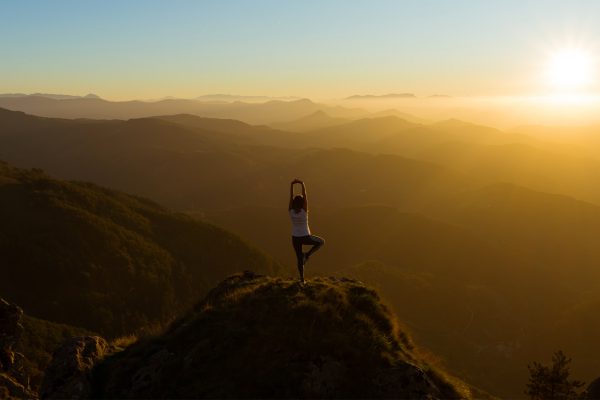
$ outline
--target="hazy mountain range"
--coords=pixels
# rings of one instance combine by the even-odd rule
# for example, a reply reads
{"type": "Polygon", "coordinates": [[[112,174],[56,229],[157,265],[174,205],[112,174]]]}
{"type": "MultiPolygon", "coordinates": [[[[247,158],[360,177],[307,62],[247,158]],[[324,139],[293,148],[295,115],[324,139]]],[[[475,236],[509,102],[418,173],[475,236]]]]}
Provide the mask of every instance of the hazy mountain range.
{"type": "Polygon", "coordinates": [[[264,124],[289,121],[306,116],[317,111],[323,111],[335,118],[354,118],[370,114],[364,110],[319,104],[306,99],[285,101],[281,100],[272,100],[265,102],[249,102],[235,101],[231,102],[217,101],[218,102],[183,99],[165,99],[157,101],[110,101],[98,98],[67,97],[58,99],[42,95],[0,97],[0,108],[21,111],[41,116],[65,118],[124,119],[186,113],[205,117],[237,119],[251,124],[264,124]]]}
{"type": "Polygon", "coordinates": [[[94,94],[90,93],[84,96],[78,96],[61,94],[39,93],[28,94],[18,93],[6,93],[4,94],[0,94],[0,98],[11,98],[34,97],[41,97],[58,100],[75,99],[82,99],[86,98],[89,99],[100,99],[100,97],[94,94]]]}
{"type": "Polygon", "coordinates": [[[344,99],[346,100],[358,100],[381,99],[387,99],[410,98],[414,98],[417,96],[412,93],[389,93],[391,94],[375,95],[368,94],[366,95],[352,95],[344,99]]]}
{"type": "Polygon", "coordinates": [[[264,102],[276,100],[288,101],[295,100],[299,100],[300,98],[292,96],[283,96],[279,97],[267,96],[246,96],[242,95],[220,94],[209,94],[196,97],[197,100],[211,102],[264,102]]]}
{"type": "MultiPolygon", "coordinates": [[[[600,282],[596,261],[600,256],[595,237],[600,236],[600,202],[597,152],[587,147],[597,139],[592,130],[555,139],[522,129],[511,133],[462,121],[418,122],[394,116],[345,116],[309,101],[217,106],[222,112],[250,116],[267,121],[275,110],[283,110],[289,125],[252,125],[241,120],[162,113],[156,116],[121,120],[65,119],[36,116],[0,109],[0,158],[20,167],[41,168],[57,178],[83,180],[156,200],[173,209],[190,213],[200,223],[172,213],[150,202],[83,183],[57,183],[39,172],[20,172],[4,166],[5,218],[11,221],[7,243],[47,243],[46,236],[32,236],[22,226],[60,226],[64,232],[89,232],[90,243],[98,243],[96,250],[80,254],[71,250],[85,248],[77,235],[64,233],[67,241],[38,253],[44,256],[34,262],[13,252],[12,265],[44,265],[41,260],[81,260],[92,277],[100,273],[104,257],[121,253],[122,259],[151,260],[161,255],[179,279],[205,291],[204,274],[212,270],[208,283],[243,267],[244,259],[253,256],[259,265],[283,266],[283,271],[294,271],[286,206],[290,179],[298,175],[308,183],[312,229],[326,238],[326,247],[308,265],[308,276],[329,275],[353,276],[378,288],[419,342],[439,355],[454,373],[493,394],[511,397],[520,396],[527,376],[527,362],[544,358],[560,347],[574,358],[573,373],[588,382],[596,376],[600,366],[593,351],[600,325],[594,311],[600,303],[596,288],[600,282]],[[234,244],[230,260],[214,270],[202,256],[183,256],[206,237],[195,232],[213,229],[208,220],[248,240],[250,247],[223,230],[218,234],[220,250],[234,244]],[[171,236],[190,246],[174,249],[171,236]],[[139,249],[140,258],[115,249],[139,249]],[[55,215],[70,216],[68,226],[55,215]],[[274,255],[274,262],[260,251],[274,255]]],[[[126,113],[139,104],[106,102],[96,99],[55,100],[29,96],[22,104],[50,102],[48,110],[77,111],[55,104],[97,102],[116,113],[126,113]]],[[[149,261],[128,262],[126,279],[134,279],[137,271],[166,272],[149,261]]],[[[28,282],[16,280],[4,290],[33,310],[41,306],[16,291],[28,282]]],[[[171,297],[170,280],[159,279],[162,286],[151,286],[153,274],[143,275],[150,288],[171,297]]],[[[123,291],[123,298],[106,301],[113,316],[119,301],[136,304],[135,295],[123,291]]],[[[96,309],[107,299],[100,288],[96,297],[76,302],[96,309]]],[[[56,320],[96,329],[85,321],[48,313],[56,320]]],[[[177,307],[174,298],[160,302],[160,307],[177,307]]],[[[69,263],[50,261],[69,274],[69,263]]],[[[85,282],[85,275],[72,279],[85,282]]]]}

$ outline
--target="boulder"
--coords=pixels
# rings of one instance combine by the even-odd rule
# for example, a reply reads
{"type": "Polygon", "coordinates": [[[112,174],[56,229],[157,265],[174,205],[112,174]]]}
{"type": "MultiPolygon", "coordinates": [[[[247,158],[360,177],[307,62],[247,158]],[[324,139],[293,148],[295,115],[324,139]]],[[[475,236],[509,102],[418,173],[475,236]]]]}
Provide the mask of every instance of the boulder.
{"type": "Polygon", "coordinates": [[[74,337],[66,342],[54,352],[52,360],[49,366],[46,370],[40,393],[42,398],[55,399],[83,399],[91,397],[91,371],[97,361],[103,358],[107,353],[109,349],[109,345],[103,338],[96,336],[84,336],[80,337],[74,337]]]}

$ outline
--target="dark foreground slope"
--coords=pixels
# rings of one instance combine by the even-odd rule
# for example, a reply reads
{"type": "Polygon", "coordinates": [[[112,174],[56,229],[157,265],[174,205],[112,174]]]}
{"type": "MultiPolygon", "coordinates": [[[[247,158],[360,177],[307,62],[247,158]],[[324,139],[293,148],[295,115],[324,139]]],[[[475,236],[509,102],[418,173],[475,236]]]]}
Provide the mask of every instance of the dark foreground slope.
{"type": "Polygon", "coordinates": [[[69,325],[56,323],[24,315],[22,320],[22,324],[24,328],[22,337],[17,348],[25,357],[24,364],[24,371],[28,378],[31,388],[36,391],[38,390],[40,385],[46,368],[51,361],[54,350],[67,340],[73,337],[92,334],[90,332],[81,328],[74,327],[69,325]]]}
{"type": "Polygon", "coordinates": [[[423,360],[419,351],[397,324],[387,307],[383,305],[375,291],[354,280],[330,278],[316,278],[302,288],[294,280],[266,277],[247,272],[232,276],[218,286],[186,316],[173,324],[163,335],[136,343],[127,349],[106,358],[95,367],[93,378],[94,395],[103,398],[285,398],[293,397],[314,398],[471,398],[471,389],[465,384],[444,374],[423,360]]]}
{"type": "Polygon", "coordinates": [[[22,309],[14,304],[10,304],[0,297],[0,398],[35,398],[38,391],[44,375],[44,371],[51,360],[54,351],[67,340],[75,336],[90,335],[89,331],[63,324],[59,324],[24,315],[22,309]]]}
{"type": "Polygon", "coordinates": [[[53,180],[41,172],[16,169],[0,162],[0,294],[8,300],[20,305],[29,315],[86,328],[110,336],[126,333],[151,324],[167,321],[177,312],[190,306],[218,282],[232,273],[246,269],[275,273],[279,266],[264,254],[250,247],[236,236],[212,225],[197,222],[186,216],[173,213],[152,202],[90,184],[53,180]]]}

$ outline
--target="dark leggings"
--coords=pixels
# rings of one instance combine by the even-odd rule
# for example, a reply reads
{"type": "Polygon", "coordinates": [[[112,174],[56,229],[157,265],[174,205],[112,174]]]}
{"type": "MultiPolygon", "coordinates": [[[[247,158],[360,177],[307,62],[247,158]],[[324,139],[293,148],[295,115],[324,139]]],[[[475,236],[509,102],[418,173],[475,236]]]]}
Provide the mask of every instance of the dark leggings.
{"type": "Polygon", "coordinates": [[[321,237],[314,235],[309,235],[300,237],[292,236],[292,242],[296,255],[297,261],[297,265],[301,280],[304,281],[304,256],[302,250],[302,245],[312,245],[312,247],[306,254],[308,258],[315,252],[321,248],[325,242],[321,237]]]}

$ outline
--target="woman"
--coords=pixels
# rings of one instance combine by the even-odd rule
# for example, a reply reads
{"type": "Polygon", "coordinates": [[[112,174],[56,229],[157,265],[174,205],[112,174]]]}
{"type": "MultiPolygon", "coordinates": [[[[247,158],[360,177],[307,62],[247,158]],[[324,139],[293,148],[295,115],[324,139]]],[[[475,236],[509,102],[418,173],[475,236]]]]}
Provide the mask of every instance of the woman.
{"type": "Polygon", "coordinates": [[[292,243],[296,254],[298,271],[300,276],[300,283],[304,285],[304,265],[309,259],[325,242],[322,238],[315,235],[311,235],[308,223],[308,213],[306,187],[304,183],[298,179],[294,179],[291,183],[290,189],[289,212],[292,224],[292,243]],[[294,184],[301,184],[302,188],[302,194],[294,196],[294,184]],[[302,245],[313,245],[308,252],[303,253],[302,245]]]}

